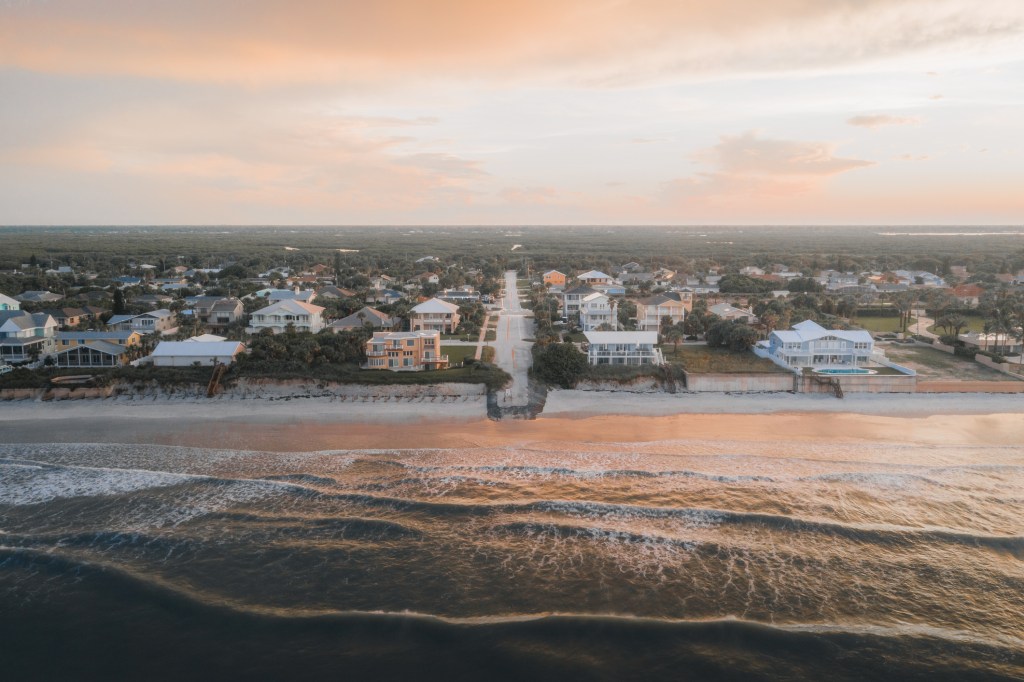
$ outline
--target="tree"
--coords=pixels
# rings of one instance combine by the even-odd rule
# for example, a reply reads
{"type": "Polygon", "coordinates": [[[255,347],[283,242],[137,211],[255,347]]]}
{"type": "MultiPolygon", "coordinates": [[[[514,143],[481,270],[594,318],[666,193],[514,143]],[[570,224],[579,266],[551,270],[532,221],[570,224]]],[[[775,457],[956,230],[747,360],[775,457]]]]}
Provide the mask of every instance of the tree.
{"type": "Polygon", "coordinates": [[[732,350],[738,352],[748,351],[758,341],[758,334],[755,329],[743,323],[734,323],[729,331],[728,338],[728,347],[732,350]]]}
{"type": "Polygon", "coordinates": [[[113,298],[112,311],[114,315],[122,315],[127,314],[127,307],[123,291],[119,288],[115,290],[113,298]]]}
{"type": "Polygon", "coordinates": [[[685,333],[680,325],[671,325],[663,330],[663,334],[666,341],[673,344],[673,354],[678,356],[678,347],[680,343],[685,337],[685,333]]]}
{"type": "Polygon", "coordinates": [[[936,321],[936,326],[945,332],[945,336],[950,338],[955,342],[959,337],[962,330],[968,326],[967,320],[961,315],[954,313],[947,313],[940,317],[936,321]]]}
{"type": "Polygon", "coordinates": [[[543,347],[536,352],[533,369],[535,376],[543,382],[569,389],[574,387],[582,377],[586,374],[588,367],[587,357],[578,350],[573,343],[553,343],[543,347]]]}

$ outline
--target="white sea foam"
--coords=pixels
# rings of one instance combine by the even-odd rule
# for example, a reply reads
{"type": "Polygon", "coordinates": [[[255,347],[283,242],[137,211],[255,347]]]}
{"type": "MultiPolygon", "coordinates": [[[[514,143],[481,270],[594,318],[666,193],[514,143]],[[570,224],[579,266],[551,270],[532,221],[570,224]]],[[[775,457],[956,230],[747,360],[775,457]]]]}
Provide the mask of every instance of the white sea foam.
{"type": "Polygon", "coordinates": [[[15,463],[0,463],[0,502],[7,505],[20,506],[42,503],[61,498],[113,495],[151,488],[171,486],[196,478],[190,475],[155,471],[98,468],[60,467],[15,463]]]}

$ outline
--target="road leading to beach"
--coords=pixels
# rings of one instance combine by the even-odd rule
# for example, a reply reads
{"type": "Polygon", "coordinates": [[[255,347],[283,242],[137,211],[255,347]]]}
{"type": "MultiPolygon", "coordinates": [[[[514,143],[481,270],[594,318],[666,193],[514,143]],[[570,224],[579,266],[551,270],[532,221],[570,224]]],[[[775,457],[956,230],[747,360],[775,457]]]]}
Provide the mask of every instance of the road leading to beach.
{"type": "Polygon", "coordinates": [[[493,344],[495,349],[495,362],[513,377],[511,388],[499,396],[499,404],[504,407],[526,405],[528,401],[528,386],[527,371],[532,363],[531,347],[533,330],[532,312],[523,309],[520,305],[516,271],[509,270],[505,274],[505,294],[503,298],[498,324],[496,340],[493,344]]]}

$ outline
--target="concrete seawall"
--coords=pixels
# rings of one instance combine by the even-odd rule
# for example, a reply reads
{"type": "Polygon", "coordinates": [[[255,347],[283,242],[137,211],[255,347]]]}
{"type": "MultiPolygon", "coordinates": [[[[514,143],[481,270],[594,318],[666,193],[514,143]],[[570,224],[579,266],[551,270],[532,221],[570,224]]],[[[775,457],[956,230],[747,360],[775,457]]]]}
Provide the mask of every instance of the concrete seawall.
{"type": "Polygon", "coordinates": [[[693,373],[685,372],[687,391],[696,392],[794,392],[794,375],[782,373],[693,373]]]}

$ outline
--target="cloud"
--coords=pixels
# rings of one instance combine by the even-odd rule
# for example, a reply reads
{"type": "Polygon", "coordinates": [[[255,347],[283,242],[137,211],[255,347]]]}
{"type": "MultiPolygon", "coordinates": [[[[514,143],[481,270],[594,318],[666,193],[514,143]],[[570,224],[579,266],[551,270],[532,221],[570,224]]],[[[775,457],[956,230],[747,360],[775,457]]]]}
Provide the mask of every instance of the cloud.
{"type": "Polygon", "coordinates": [[[914,125],[918,125],[922,120],[918,117],[904,117],[880,114],[874,115],[860,115],[852,117],[846,121],[849,125],[868,128],[875,128],[887,126],[914,125]]]}
{"type": "Polygon", "coordinates": [[[869,161],[836,157],[833,145],[822,142],[811,142],[760,138],[756,132],[747,132],[738,136],[723,136],[717,145],[698,152],[695,158],[699,161],[717,166],[720,172],[732,176],[791,177],[818,177],[834,175],[858,168],[874,165],[869,161]]]}
{"type": "Polygon", "coordinates": [[[499,192],[499,196],[505,201],[511,204],[527,204],[534,205],[555,203],[559,198],[559,192],[553,187],[542,186],[540,187],[506,187],[499,192]]]}
{"type": "MultiPolygon", "coordinates": [[[[209,110],[188,99],[173,103],[161,99],[148,105],[136,102],[127,110],[115,106],[77,119],[72,116],[51,127],[48,139],[11,140],[0,147],[0,185],[14,175],[61,177],[61,185],[78,188],[88,182],[90,197],[78,197],[89,205],[91,215],[117,215],[123,205],[122,187],[130,185],[141,195],[157,196],[149,215],[134,216],[135,222],[152,222],[154,215],[192,216],[187,221],[205,221],[217,216],[229,222],[265,222],[271,219],[330,221],[330,216],[360,215],[364,220],[376,213],[396,214],[473,200],[475,182],[488,175],[478,161],[450,153],[421,151],[417,138],[394,136],[376,126],[393,127],[395,121],[329,115],[253,100],[236,101],[230,93],[214,104],[206,94],[201,97],[209,110]],[[169,215],[164,203],[172,196],[177,200],[169,215]],[[103,199],[109,208],[96,209],[103,199]]],[[[61,202],[19,202],[21,210],[34,209],[33,222],[75,222],[75,191],[66,191],[61,202]]]]}
{"type": "Polygon", "coordinates": [[[597,2],[590,0],[433,0],[308,0],[299,6],[280,0],[178,0],[171,2],[138,2],[134,0],[56,0],[0,4],[0,66],[61,73],[113,74],[259,85],[304,82],[336,82],[378,86],[396,79],[422,78],[555,79],[601,88],[675,77],[778,73],[877,63],[916,55],[995,54],[1002,60],[1024,55],[1024,7],[1016,0],[787,0],[740,0],[597,2]]]}
{"type": "Polygon", "coordinates": [[[764,138],[751,131],[737,136],[723,136],[718,144],[698,152],[693,159],[714,169],[671,181],[662,186],[660,200],[671,205],[705,209],[746,204],[744,210],[757,205],[774,208],[792,206],[795,199],[816,193],[829,178],[849,171],[874,165],[871,161],[836,156],[834,145],[823,142],[784,140],[764,138]]]}
{"type": "Polygon", "coordinates": [[[450,154],[438,153],[419,153],[406,156],[399,161],[402,165],[428,170],[453,179],[473,178],[488,175],[485,171],[481,169],[479,162],[465,159],[450,154]]]}

